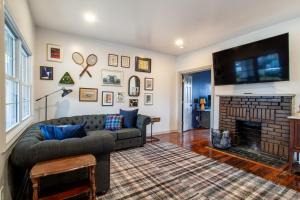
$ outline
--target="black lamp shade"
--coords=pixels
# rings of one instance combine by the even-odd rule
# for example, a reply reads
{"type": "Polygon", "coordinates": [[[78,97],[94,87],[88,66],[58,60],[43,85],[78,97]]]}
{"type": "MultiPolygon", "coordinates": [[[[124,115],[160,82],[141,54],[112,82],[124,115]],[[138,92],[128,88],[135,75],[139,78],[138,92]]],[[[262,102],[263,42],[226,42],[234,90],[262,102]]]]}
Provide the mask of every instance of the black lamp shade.
{"type": "Polygon", "coordinates": [[[71,93],[72,91],[72,89],[63,89],[62,88],[63,92],[61,96],[64,97],[71,93]]]}

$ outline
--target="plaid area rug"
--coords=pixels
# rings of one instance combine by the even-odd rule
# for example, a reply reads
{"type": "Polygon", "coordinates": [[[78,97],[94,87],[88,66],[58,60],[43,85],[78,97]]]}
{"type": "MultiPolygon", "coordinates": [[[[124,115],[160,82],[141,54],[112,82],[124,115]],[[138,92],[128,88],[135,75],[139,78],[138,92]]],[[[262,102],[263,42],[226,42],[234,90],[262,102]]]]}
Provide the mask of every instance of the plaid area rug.
{"type": "Polygon", "coordinates": [[[273,199],[300,199],[300,193],[282,186],[277,185],[269,181],[226,164],[222,163],[169,143],[160,142],[153,144],[147,144],[143,147],[129,150],[116,152],[111,155],[111,189],[103,196],[98,197],[98,200],[113,199],[133,199],[138,200],[142,199],[151,200],[169,199],[176,200],[183,200],[187,199],[192,200],[212,199],[216,200],[223,199],[233,200],[240,199],[254,200],[264,199],[268,200],[273,199]]]}

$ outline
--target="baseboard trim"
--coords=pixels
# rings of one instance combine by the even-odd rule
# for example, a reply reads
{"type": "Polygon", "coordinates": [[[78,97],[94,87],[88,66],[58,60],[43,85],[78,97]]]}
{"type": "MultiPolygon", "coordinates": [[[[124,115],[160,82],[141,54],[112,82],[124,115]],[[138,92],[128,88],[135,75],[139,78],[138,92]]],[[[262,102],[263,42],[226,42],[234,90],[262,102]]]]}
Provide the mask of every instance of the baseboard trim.
{"type": "MultiPolygon", "coordinates": [[[[171,130],[167,131],[157,132],[153,133],[153,136],[156,135],[166,134],[171,133],[180,132],[177,130],[171,130]]],[[[147,136],[151,136],[150,135],[148,132],[147,136]],[[149,134],[149,135],[148,135],[148,134],[149,134]]]]}

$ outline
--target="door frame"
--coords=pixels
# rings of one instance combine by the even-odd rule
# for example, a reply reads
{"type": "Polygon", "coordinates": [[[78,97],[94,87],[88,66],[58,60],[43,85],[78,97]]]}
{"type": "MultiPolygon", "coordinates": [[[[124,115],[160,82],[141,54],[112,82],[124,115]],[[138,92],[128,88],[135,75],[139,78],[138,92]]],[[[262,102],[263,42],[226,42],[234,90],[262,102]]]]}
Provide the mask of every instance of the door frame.
{"type": "Polygon", "coordinates": [[[183,102],[184,104],[183,97],[183,91],[184,87],[183,80],[183,75],[187,74],[191,74],[195,73],[200,72],[211,70],[211,105],[210,124],[210,128],[213,128],[214,126],[214,111],[215,97],[215,93],[214,78],[213,69],[212,65],[207,65],[209,66],[205,66],[194,68],[187,70],[178,71],[177,78],[179,84],[178,91],[177,91],[179,96],[178,97],[179,100],[178,105],[178,112],[177,116],[179,116],[178,123],[178,127],[177,127],[180,132],[183,136],[183,122],[184,124],[183,118],[184,120],[183,113],[183,102]]]}

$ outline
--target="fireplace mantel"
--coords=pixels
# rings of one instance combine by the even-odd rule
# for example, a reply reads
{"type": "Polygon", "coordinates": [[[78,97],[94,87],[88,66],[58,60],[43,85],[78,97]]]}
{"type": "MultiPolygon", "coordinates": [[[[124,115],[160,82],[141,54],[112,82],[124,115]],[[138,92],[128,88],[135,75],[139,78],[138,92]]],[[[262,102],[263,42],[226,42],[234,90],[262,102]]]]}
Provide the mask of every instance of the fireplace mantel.
{"type": "Polygon", "coordinates": [[[253,96],[281,96],[294,97],[297,95],[293,94],[264,94],[248,93],[244,93],[242,94],[225,94],[217,95],[215,96],[222,97],[238,97],[253,96]]]}

